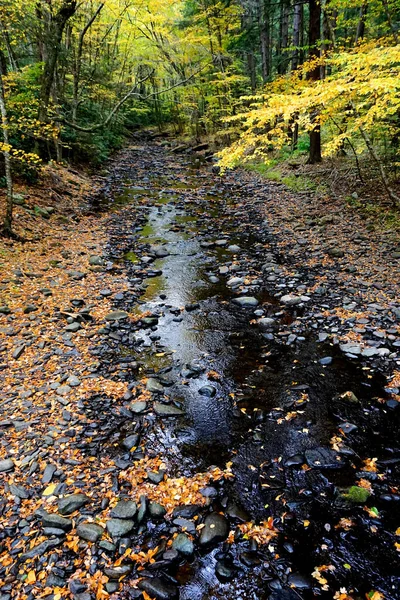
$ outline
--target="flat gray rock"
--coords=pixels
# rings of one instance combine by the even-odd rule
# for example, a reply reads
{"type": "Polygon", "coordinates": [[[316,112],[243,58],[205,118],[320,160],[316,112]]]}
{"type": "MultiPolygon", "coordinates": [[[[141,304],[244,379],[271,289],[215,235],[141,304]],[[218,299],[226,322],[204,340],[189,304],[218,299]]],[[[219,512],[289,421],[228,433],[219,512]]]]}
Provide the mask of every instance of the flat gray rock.
{"type": "Polygon", "coordinates": [[[119,519],[133,519],[137,512],[137,506],[135,502],[130,500],[120,500],[117,504],[111,511],[111,517],[119,519]]]}
{"type": "Polygon", "coordinates": [[[90,502],[90,498],[83,494],[74,494],[65,497],[59,500],[58,507],[59,512],[63,515],[67,515],[71,514],[85,505],[90,502]]]}
{"type": "Polygon", "coordinates": [[[3,472],[8,472],[14,470],[14,462],[10,459],[3,459],[5,460],[0,460],[0,473],[3,472]]]}
{"type": "Polygon", "coordinates": [[[229,528],[227,519],[223,515],[216,513],[212,513],[206,517],[205,522],[205,527],[201,529],[200,542],[200,546],[207,546],[219,543],[227,538],[229,532],[229,528]]]}
{"type": "Polygon", "coordinates": [[[102,536],[105,530],[100,526],[96,524],[92,523],[80,523],[77,528],[76,533],[80,538],[93,543],[98,541],[102,536]]]}
{"type": "Polygon", "coordinates": [[[166,405],[159,402],[155,402],[153,407],[156,414],[160,416],[168,417],[179,416],[184,414],[184,412],[180,409],[173,405],[166,405]]]}
{"type": "Polygon", "coordinates": [[[233,302],[238,305],[244,308],[251,308],[256,307],[259,303],[257,299],[253,297],[249,296],[244,296],[233,299],[233,302]]]}
{"type": "Polygon", "coordinates": [[[135,522],[133,520],[112,518],[107,522],[106,526],[109,533],[113,538],[118,537],[123,537],[129,534],[133,530],[135,526],[135,522]]]}

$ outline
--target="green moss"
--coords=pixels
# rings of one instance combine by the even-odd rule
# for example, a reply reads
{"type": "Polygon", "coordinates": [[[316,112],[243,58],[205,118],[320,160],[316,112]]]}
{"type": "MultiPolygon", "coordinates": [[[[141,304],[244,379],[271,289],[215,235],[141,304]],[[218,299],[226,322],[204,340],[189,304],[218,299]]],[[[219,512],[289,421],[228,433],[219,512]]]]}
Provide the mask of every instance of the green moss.
{"type": "Polygon", "coordinates": [[[351,486],[346,494],[343,494],[343,497],[350,502],[361,504],[365,503],[369,497],[370,493],[367,489],[357,486],[351,486]]]}

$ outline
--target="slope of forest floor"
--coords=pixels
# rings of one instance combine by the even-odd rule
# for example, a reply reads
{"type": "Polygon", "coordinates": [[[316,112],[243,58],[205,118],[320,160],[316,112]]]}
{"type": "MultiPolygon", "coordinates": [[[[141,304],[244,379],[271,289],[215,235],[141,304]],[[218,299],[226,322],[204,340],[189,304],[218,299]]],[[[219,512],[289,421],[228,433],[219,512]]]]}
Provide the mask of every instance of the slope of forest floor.
{"type": "Polygon", "coordinates": [[[370,231],[361,216],[341,200],[292,193],[251,173],[236,170],[221,177],[204,165],[195,171],[190,153],[172,154],[165,145],[139,139],[109,162],[107,175],[93,179],[66,170],[49,172],[43,185],[24,194],[15,219],[25,242],[0,241],[0,486],[0,599],[73,598],[77,600],[141,598],[195,600],[245,597],[259,600],[363,597],[395,599],[400,591],[395,566],[400,545],[398,514],[400,449],[397,442],[400,394],[400,247],[392,231],[370,231]]]}

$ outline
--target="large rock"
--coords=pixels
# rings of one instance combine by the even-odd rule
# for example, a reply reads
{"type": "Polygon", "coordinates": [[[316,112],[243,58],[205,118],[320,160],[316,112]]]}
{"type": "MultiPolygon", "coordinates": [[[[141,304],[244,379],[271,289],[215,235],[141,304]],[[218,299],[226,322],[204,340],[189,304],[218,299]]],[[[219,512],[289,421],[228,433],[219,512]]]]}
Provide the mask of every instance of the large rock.
{"type": "Polygon", "coordinates": [[[223,515],[216,513],[212,513],[206,517],[205,522],[205,527],[201,529],[200,542],[201,547],[213,545],[225,540],[229,533],[229,527],[227,519],[223,515]]]}
{"type": "Polygon", "coordinates": [[[131,451],[132,448],[136,448],[138,445],[140,436],[137,434],[132,434],[124,439],[122,442],[122,446],[128,451],[131,451]]]}
{"type": "Polygon", "coordinates": [[[59,512],[63,515],[68,515],[73,513],[81,508],[89,502],[90,502],[90,498],[83,494],[74,494],[65,497],[59,500],[58,507],[59,512]]]}
{"type": "Polygon", "coordinates": [[[184,556],[189,557],[193,554],[194,550],[194,545],[192,540],[184,533],[180,533],[174,540],[172,544],[172,548],[177,551],[184,556]]]}
{"type": "Polygon", "coordinates": [[[133,519],[137,512],[137,506],[135,502],[130,500],[120,500],[117,504],[111,511],[111,517],[119,519],[133,519]]]}
{"type": "Polygon", "coordinates": [[[250,296],[243,296],[234,299],[233,302],[243,308],[253,308],[257,306],[259,301],[255,298],[250,296]]]}
{"type": "Polygon", "coordinates": [[[157,415],[165,417],[169,417],[180,416],[184,414],[184,412],[180,409],[173,405],[166,405],[159,402],[155,402],[154,405],[154,410],[157,415]]]}
{"type": "Polygon", "coordinates": [[[289,294],[281,297],[281,303],[282,303],[288,306],[293,306],[301,303],[302,301],[301,297],[289,294]]]}
{"type": "Polygon", "coordinates": [[[327,469],[339,469],[345,467],[345,462],[341,456],[334,450],[328,447],[317,447],[317,448],[304,451],[307,464],[312,468],[327,469]]]}
{"type": "Polygon", "coordinates": [[[117,310],[109,313],[104,318],[108,321],[116,321],[125,319],[129,317],[129,315],[126,311],[117,310]]]}
{"type": "Polygon", "coordinates": [[[72,520],[66,518],[54,513],[50,513],[43,511],[40,516],[41,518],[42,524],[44,527],[48,527],[61,529],[65,531],[69,531],[72,527],[72,520]]]}
{"type": "Polygon", "coordinates": [[[153,378],[149,378],[146,384],[146,389],[151,392],[154,393],[164,393],[164,387],[158,380],[153,378]]]}
{"type": "Polygon", "coordinates": [[[3,459],[5,460],[0,460],[0,473],[4,472],[8,472],[13,470],[14,468],[14,462],[10,459],[3,459]]]}
{"type": "Polygon", "coordinates": [[[93,543],[98,541],[102,536],[105,530],[100,526],[96,524],[92,523],[81,523],[77,528],[76,533],[80,538],[93,543]]]}
{"type": "Polygon", "coordinates": [[[152,598],[159,600],[174,600],[178,598],[178,587],[171,583],[160,578],[156,577],[151,579],[149,578],[144,578],[138,583],[138,588],[144,591],[152,598]]]}
{"type": "Polygon", "coordinates": [[[107,522],[106,526],[109,533],[113,538],[118,537],[123,537],[131,533],[135,526],[135,522],[133,520],[112,518],[107,522]]]}

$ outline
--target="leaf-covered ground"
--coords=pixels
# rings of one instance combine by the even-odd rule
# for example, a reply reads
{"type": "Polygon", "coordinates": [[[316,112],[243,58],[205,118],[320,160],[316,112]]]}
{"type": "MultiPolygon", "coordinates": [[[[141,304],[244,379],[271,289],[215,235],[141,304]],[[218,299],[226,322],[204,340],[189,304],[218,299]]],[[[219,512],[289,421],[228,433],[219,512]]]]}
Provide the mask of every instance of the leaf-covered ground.
{"type": "MultiPolygon", "coordinates": [[[[382,447],[375,438],[368,449],[365,439],[399,414],[399,249],[390,233],[370,233],[357,215],[330,200],[296,196],[245,173],[227,174],[224,179],[204,168],[197,193],[187,178],[188,161],[155,144],[125,150],[110,165],[108,178],[95,180],[109,209],[97,214],[86,209],[90,181],[74,173],[50,173],[39,195],[23,198],[16,217],[27,242],[1,242],[0,321],[0,478],[3,494],[0,504],[0,599],[58,598],[174,598],[193,575],[190,565],[201,563],[212,551],[221,588],[201,592],[204,598],[239,597],[247,579],[269,584],[248,593],[251,598],[310,598],[317,594],[341,600],[360,598],[355,571],[364,567],[342,557],[352,533],[373,545],[374,536],[380,536],[379,552],[386,551],[391,566],[400,542],[395,515],[399,505],[398,477],[399,447],[382,447]],[[172,408],[172,423],[183,414],[181,403],[163,390],[169,369],[140,369],[127,349],[135,345],[134,335],[145,327],[157,337],[160,316],[145,310],[142,283],[156,278],[147,242],[138,241],[137,232],[148,226],[147,213],[155,204],[162,215],[162,195],[170,187],[193,223],[180,222],[171,228],[202,240],[203,251],[213,253],[208,268],[218,275],[215,285],[233,288],[233,297],[221,296],[222,307],[234,298],[260,296],[259,313],[230,304],[250,329],[270,348],[261,350],[251,372],[244,352],[240,384],[229,395],[241,421],[236,427],[258,447],[251,455],[244,444],[236,448],[227,464],[196,469],[165,443],[171,426],[157,425],[159,417],[172,408]],[[311,357],[333,388],[330,366],[336,359],[358,364],[367,383],[380,371],[386,378],[386,391],[362,404],[350,388],[332,402],[334,412],[361,420],[356,424],[342,420],[328,447],[312,447],[317,435],[315,397],[301,379],[301,369],[287,379],[289,403],[267,406],[265,423],[245,406],[243,388],[266,396],[264,387],[269,381],[267,360],[288,360],[286,374],[304,359],[301,348],[312,339],[323,345],[323,357],[311,357]],[[351,467],[334,513],[317,514],[295,506],[284,484],[271,485],[291,473],[293,487],[314,483],[317,494],[333,490],[329,463],[350,458],[351,467]],[[251,514],[251,496],[264,498],[265,514],[250,515],[226,499],[236,480],[244,487],[242,502],[251,514]],[[299,453],[283,457],[279,444],[266,444],[266,431],[286,440],[302,436],[299,453]],[[221,250],[232,237],[249,242],[249,253],[230,260],[221,250]],[[309,562],[299,562],[299,529],[308,537],[309,562]],[[151,171],[166,178],[154,188],[151,171]],[[125,188],[138,186],[131,202],[125,188]],[[128,250],[135,253],[134,261],[123,260],[128,250]],[[139,269],[132,267],[137,255],[142,262],[139,269]]],[[[393,573],[393,597],[366,582],[370,599],[394,598],[398,587],[393,573]]],[[[199,306],[174,307],[177,324],[199,306]]],[[[173,358],[174,349],[158,347],[152,359],[173,358]]],[[[207,379],[218,387],[220,372],[209,367],[207,379]]],[[[379,583],[383,556],[379,558],[375,580],[379,583]]],[[[193,365],[182,382],[198,375],[193,365]]]]}

